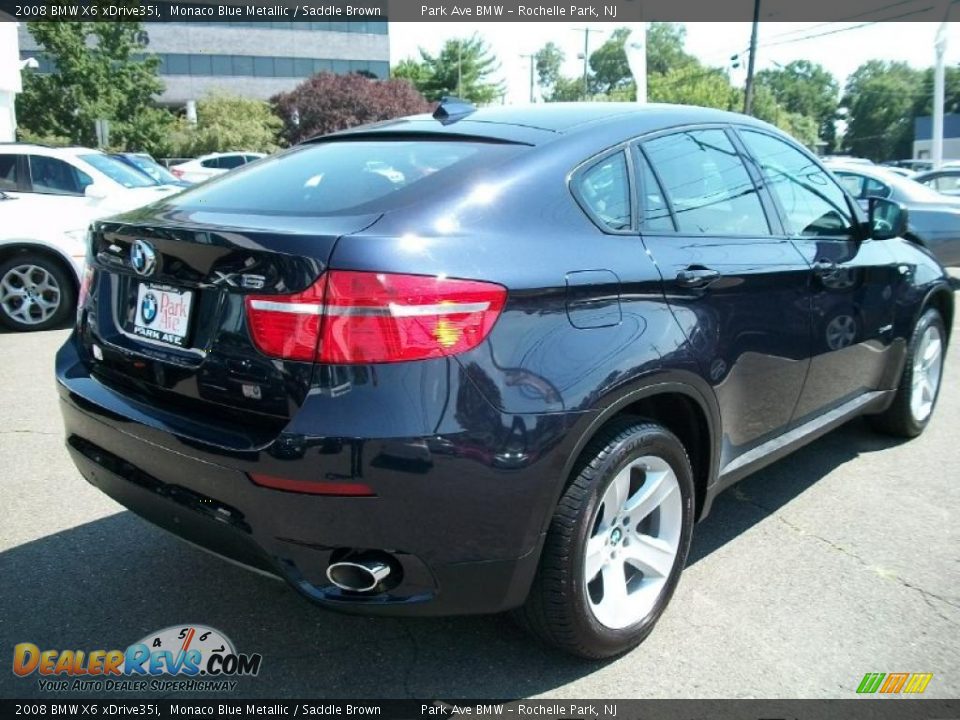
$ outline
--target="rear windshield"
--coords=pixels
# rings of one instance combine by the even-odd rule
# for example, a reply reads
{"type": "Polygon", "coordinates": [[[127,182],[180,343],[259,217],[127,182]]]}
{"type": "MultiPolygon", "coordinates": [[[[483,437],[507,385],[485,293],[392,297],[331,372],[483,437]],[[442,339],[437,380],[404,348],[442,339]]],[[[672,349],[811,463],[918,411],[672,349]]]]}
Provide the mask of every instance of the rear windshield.
{"type": "Polygon", "coordinates": [[[330,215],[382,211],[407,203],[428,191],[430,186],[465,180],[516,154],[524,146],[477,142],[417,139],[413,140],[359,140],[328,142],[302,146],[231,173],[187,191],[170,200],[172,205],[186,209],[289,215],[330,215]]]}

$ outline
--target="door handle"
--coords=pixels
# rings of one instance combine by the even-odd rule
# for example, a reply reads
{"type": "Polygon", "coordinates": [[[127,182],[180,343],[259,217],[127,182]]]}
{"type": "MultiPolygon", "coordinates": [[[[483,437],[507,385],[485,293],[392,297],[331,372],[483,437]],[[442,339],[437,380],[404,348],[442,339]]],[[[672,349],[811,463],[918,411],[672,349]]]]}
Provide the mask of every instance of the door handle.
{"type": "Polygon", "coordinates": [[[827,276],[835,274],[838,270],[838,266],[835,262],[827,260],[818,260],[812,265],[814,273],[820,276],[827,276]]]}
{"type": "Polygon", "coordinates": [[[713,269],[701,267],[691,267],[679,272],[676,277],[676,282],[679,286],[687,288],[701,288],[709,285],[722,277],[720,272],[713,269]]]}

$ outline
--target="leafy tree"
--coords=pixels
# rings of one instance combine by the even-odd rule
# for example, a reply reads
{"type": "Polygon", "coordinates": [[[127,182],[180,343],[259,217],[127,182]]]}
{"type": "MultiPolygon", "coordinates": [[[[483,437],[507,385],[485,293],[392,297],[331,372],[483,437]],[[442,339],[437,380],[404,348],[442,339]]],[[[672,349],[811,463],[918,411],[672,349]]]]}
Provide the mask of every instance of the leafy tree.
{"type": "Polygon", "coordinates": [[[561,72],[562,65],[565,59],[565,53],[551,40],[534,55],[535,66],[542,94],[546,97],[550,95],[562,77],[561,72]]]}
{"type": "Polygon", "coordinates": [[[684,26],[675,23],[653,22],[647,27],[647,59],[648,73],[657,74],[666,74],[672,70],[690,64],[699,64],[695,57],[686,52],[685,47],[686,30],[684,26]]]}
{"type": "Polygon", "coordinates": [[[430,105],[408,80],[396,78],[384,81],[370,80],[358,75],[336,75],[329,73],[319,73],[301,83],[292,91],[275,96],[272,100],[276,114],[283,119],[282,135],[288,142],[295,143],[304,139],[367,123],[386,120],[406,115],[429,111],[430,105]]]}
{"type": "Polygon", "coordinates": [[[780,68],[763,70],[757,73],[756,80],[757,87],[765,87],[772,93],[772,97],[788,112],[812,118],[816,123],[818,135],[827,143],[828,149],[832,149],[836,140],[835,125],[839,102],[839,86],[832,74],[821,66],[806,60],[796,60],[780,68]]]}
{"type": "Polygon", "coordinates": [[[273,152],[279,148],[279,134],[283,124],[282,120],[274,114],[267,102],[241,97],[222,94],[212,94],[197,102],[197,121],[196,126],[181,119],[178,129],[171,137],[169,155],[179,157],[189,157],[211,152],[236,151],[273,152]]]}
{"type": "Polygon", "coordinates": [[[648,77],[648,99],[652,102],[660,102],[695,105],[726,110],[733,109],[736,95],[725,72],[718,68],[707,68],[695,62],[682,65],[671,70],[664,74],[653,74],[648,77]]]}
{"type": "Polygon", "coordinates": [[[26,24],[29,31],[55,66],[55,72],[45,75],[29,71],[25,73],[23,91],[17,98],[18,120],[25,133],[34,136],[57,136],[69,138],[73,144],[96,145],[95,120],[104,118],[110,121],[110,143],[112,147],[153,152],[160,150],[174,121],[173,115],[155,106],[153,98],[164,89],[157,73],[159,58],[145,54],[148,38],[140,22],[79,22],[61,23],[39,22],[26,24]]]}
{"type": "Polygon", "coordinates": [[[469,38],[447,40],[440,52],[433,55],[420,48],[420,62],[410,59],[404,61],[394,70],[393,76],[408,79],[429,101],[437,101],[447,95],[456,95],[478,104],[488,104],[499,98],[503,91],[502,84],[489,81],[490,75],[499,68],[499,63],[482,38],[475,34],[469,38]]]}
{"type": "MultiPolygon", "coordinates": [[[[818,123],[812,116],[790,111],[778,102],[776,97],[771,89],[765,85],[756,85],[754,94],[752,110],[753,116],[770,123],[778,127],[812,150],[816,149],[818,138],[818,123]]],[[[743,92],[738,90],[734,102],[734,107],[739,108],[743,106],[743,92]]]]}
{"type": "Polygon", "coordinates": [[[631,32],[630,28],[622,27],[614,30],[609,38],[596,50],[590,55],[589,66],[593,74],[593,82],[597,92],[602,93],[609,93],[618,88],[622,88],[632,81],[632,77],[624,48],[625,43],[631,32]]]}
{"type": "Polygon", "coordinates": [[[860,66],[848,79],[842,105],[847,108],[848,120],[844,144],[851,153],[876,160],[884,160],[900,157],[910,157],[912,150],[914,110],[917,104],[917,89],[922,87],[923,72],[910,68],[906,63],[871,60],[860,66]]]}

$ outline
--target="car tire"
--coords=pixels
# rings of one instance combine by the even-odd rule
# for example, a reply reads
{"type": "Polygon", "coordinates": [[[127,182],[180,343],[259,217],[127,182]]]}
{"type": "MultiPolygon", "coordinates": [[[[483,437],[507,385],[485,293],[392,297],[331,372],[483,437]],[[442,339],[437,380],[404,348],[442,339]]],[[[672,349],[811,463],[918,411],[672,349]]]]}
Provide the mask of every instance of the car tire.
{"type": "Polygon", "coordinates": [[[649,635],[675,590],[690,547],[694,514],[694,487],[692,469],[684,446],[673,434],[658,424],[626,417],[612,423],[591,441],[581,456],[573,479],[562,495],[549,527],[537,572],[525,605],[514,613],[520,624],[553,646],[579,657],[596,659],[618,655],[638,645],[649,635]]]}
{"type": "Polygon", "coordinates": [[[62,264],[42,254],[26,252],[17,254],[0,264],[0,323],[15,331],[37,331],[49,329],[63,324],[76,307],[75,286],[68,272],[62,264]]]}
{"type": "Polygon", "coordinates": [[[935,406],[941,384],[947,335],[941,315],[935,308],[929,308],[921,316],[915,326],[909,342],[900,383],[893,402],[887,410],[869,418],[874,428],[883,433],[899,437],[912,438],[921,434],[929,422],[935,406]]]}

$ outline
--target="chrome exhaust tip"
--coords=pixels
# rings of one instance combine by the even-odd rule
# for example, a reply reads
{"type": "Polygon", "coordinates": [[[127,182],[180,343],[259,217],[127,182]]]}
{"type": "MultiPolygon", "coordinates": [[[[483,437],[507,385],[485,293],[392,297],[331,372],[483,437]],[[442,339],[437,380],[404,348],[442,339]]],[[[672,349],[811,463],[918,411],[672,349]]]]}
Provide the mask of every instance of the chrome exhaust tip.
{"type": "Polygon", "coordinates": [[[354,559],[333,563],[327,568],[326,575],[330,582],[341,590],[356,592],[368,592],[373,590],[391,574],[391,568],[387,562],[372,558],[356,558],[354,559]]]}

